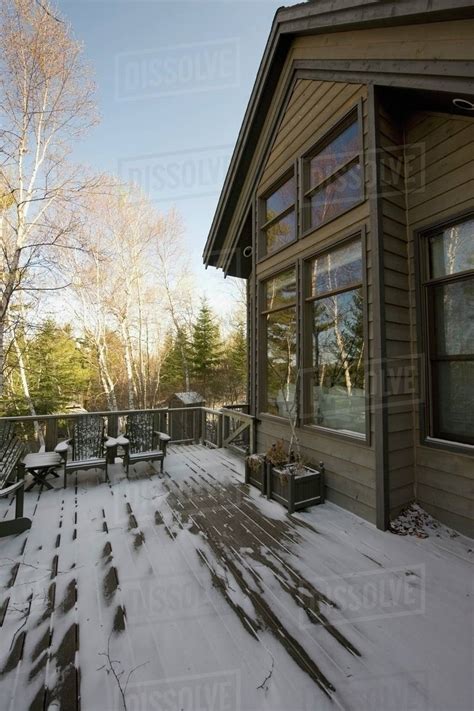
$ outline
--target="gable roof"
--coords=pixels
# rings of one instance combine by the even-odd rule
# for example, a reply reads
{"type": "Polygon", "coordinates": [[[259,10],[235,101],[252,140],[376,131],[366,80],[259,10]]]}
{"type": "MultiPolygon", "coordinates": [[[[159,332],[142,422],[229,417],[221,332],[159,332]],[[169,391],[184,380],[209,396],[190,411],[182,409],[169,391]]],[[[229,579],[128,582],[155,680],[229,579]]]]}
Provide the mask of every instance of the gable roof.
{"type": "Polygon", "coordinates": [[[217,206],[203,255],[204,265],[224,268],[228,274],[228,261],[222,250],[243,183],[247,174],[252,158],[252,148],[257,142],[290,47],[294,38],[303,35],[324,34],[355,29],[423,23],[445,20],[456,20],[474,16],[474,0],[381,0],[312,0],[292,6],[279,8],[275,15],[261,62],[217,206]]]}

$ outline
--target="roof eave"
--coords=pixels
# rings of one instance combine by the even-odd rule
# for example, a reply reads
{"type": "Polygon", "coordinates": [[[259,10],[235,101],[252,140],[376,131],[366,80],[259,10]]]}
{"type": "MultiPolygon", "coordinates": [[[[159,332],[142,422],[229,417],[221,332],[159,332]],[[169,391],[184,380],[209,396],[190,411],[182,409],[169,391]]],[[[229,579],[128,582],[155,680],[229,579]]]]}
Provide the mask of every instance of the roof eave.
{"type": "Polygon", "coordinates": [[[307,2],[294,6],[280,8],[276,12],[270,33],[225,179],[204,251],[203,258],[205,265],[225,269],[229,261],[222,252],[232,213],[232,203],[238,194],[238,179],[246,174],[246,165],[250,160],[248,147],[252,131],[256,132],[256,118],[262,121],[262,115],[267,113],[261,109],[262,99],[270,100],[272,81],[285,59],[293,37],[308,34],[315,34],[388,25],[411,24],[472,17],[474,13],[474,0],[468,0],[453,6],[453,0],[370,0],[356,3],[352,0],[320,0],[316,2],[307,2]]]}

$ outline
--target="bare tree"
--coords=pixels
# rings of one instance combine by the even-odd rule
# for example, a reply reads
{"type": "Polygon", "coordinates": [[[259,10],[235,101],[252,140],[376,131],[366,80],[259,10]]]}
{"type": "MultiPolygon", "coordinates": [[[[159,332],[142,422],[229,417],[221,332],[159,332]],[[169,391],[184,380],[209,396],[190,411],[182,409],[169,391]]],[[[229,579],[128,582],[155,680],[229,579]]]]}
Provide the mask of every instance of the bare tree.
{"type": "Polygon", "coordinates": [[[124,404],[130,409],[156,406],[159,395],[161,366],[165,356],[165,334],[171,325],[185,318],[182,300],[184,278],[178,216],[174,213],[163,215],[157,212],[139,189],[133,186],[126,186],[111,178],[107,178],[108,185],[101,193],[85,197],[83,209],[87,216],[82,225],[81,239],[85,250],[76,253],[62,265],[65,272],[69,269],[75,317],[93,342],[99,355],[99,372],[109,407],[116,407],[118,394],[125,390],[124,404]],[[119,372],[114,373],[111,364],[114,354],[110,352],[108,341],[111,333],[120,344],[119,372]]]}
{"type": "Polygon", "coordinates": [[[75,248],[76,230],[75,202],[82,191],[92,185],[81,170],[68,162],[71,143],[95,122],[94,87],[89,71],[83,61],[81,45],[72,38],[70,28],[59,19],[48,0],[37,3],[26,0],[1,0],[0,9],[0,252],[2,277],[0,288],[0,393],[3,385],[4,357],[4,335],[11,303],[19,291],[51,290],[65,286],[56,270],[57,251],[75,248]]]}

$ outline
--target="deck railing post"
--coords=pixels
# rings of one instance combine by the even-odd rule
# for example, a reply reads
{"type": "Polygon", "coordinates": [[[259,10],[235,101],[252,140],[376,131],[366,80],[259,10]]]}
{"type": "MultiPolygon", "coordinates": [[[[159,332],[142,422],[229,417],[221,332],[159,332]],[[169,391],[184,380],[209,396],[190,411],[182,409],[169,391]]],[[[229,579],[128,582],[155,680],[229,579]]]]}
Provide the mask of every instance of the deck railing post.
{"type": "Polygon", "coordinates": [[[217,440],[216,445],[218,449],[223,448],[224,436],[223,438],[224,432],[224,415],[221,413],[217,413],[217,440]]]}
{"type": "Polygon", "coordinates": [[[252,419],[250,423],[250,438],[249,444],[250,454],[256,454],[257,449],[256,434],[256,424],[255,419],[252,419]]]}
{"type": "Polygon", "coordinates": [[[223,432],[222,437],[223,441],[221,446],[223,446],[223,443],[228,440],[228,439],[230,435],[231,423],[231,416],[221,415],[223,419],[222,418],[223,428],[223,432]]]}
{"type": "Polygon", "coordinates": [[[50,419],[46,420],[45,446],[46,451],[53,451],[58,443],[58,421],[55,417],[50,419]]]}
{"type": "Polygon", "coordinates": [[[193,415],[193,440],[195,444],[199,444],[200,440],[200,413],[199,409],[195,409],[193,415]]]}

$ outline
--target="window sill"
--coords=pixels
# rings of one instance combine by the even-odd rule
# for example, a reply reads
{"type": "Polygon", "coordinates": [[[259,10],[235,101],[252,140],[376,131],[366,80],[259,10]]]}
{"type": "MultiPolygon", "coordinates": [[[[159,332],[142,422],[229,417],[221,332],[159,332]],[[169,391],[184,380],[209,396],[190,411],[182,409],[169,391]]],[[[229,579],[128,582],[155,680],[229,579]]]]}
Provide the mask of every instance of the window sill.
{"type": "Polygon", "coordinates": [[[474,445],[466,444],[453,441],[440,439],[433,437],[425,437],[420,444],[423,446],[427,446],[431,448],[447,451],[447,452],[463,454],[469,456],[474,456],[474,445]]]}
{"type": "Polygon", "coordinates": [[[361,433],[352,432],[345,430],[337,430],[323,427],[313,424],[306,424],[302,426],[302,430],[314,434],[319,434],[333,438],[350,442],[355,444],[359,444],[365,446],[370,446],[369,438],[366,433],[361,434],[361,433]]]}
{"type": "MultiPolygon", "coordinates": [[[[297,430],[313,434],[313,435],[318,434],[346,441],[364,446],[370,446],[369,437],[365,434],[353,433],[346,431],[333,430],[333,429],[321,427],[313,424],[302,424],[296,428],[297,430]]],[[[290,428],[290,419],[268,413],[259,413],[258,418],[259,422],[264,421],[273,422],[290,428]]]]}

